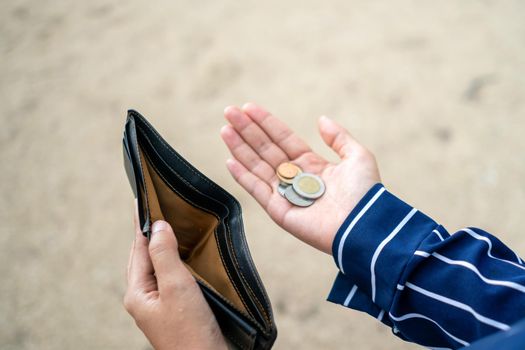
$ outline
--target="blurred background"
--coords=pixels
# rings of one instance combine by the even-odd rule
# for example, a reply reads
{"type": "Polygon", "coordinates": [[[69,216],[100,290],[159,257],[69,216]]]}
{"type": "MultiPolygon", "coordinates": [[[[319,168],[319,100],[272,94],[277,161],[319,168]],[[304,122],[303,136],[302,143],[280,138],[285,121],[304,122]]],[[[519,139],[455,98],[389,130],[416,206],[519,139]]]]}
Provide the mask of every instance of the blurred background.
{"type": "Polygon", "coordinates": [[[384,183],[398,195],[453,231],[471,224],[494,233],[521,254],[525,256],[524,222],[525,194],[525,26],[523,1],[356,1],[130,1],[3,1],[0,16],[0,281],[0,349],[149,349],[148,343],[122,307],[126,261],[132,240],[132,194],[122,166],[121,136],[127,108],[137,108],[177,150],[203,172],[236,196],[243,205],[247,235],[252,253],[273,304],[279,333],[275,349],[418,349],[400,340],[371,317],[324,301],[337,271],[332,259],[295,240],[270,221],[259,207],[230,177],[223,162],[229,155],[219,136],[225,106],[253,100],[280,116],[318,151],[334,159],[317,134],[316,120],[323,113],[339,121],[377,155],[384,183]]]}

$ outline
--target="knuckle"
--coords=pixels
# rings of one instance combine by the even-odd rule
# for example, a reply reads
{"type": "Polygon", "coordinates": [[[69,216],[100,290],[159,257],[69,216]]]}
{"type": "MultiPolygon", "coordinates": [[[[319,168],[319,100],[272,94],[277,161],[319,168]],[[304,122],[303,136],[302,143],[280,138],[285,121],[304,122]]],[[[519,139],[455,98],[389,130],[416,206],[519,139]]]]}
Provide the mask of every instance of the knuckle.
{"type": "Polygon", "coordinates": [[[334,144],[338,144],[340,145],[346,143],[348,137],[347,133],[343,130],[339,130],[336,134],[334,138],[334,144]]]}
{"type": "Polygon", "coordinates": [[[176,278],[165,278],[164,284],[166,288],[165,291],[169,293],[175,293],[181,290],[181,283],[179,280],[178,282],[176,278]]]}
{"type": "Polygon", "coordinates": [[[365,148],[364,153],[366,155],[364,155],[367,159],[371,161],[375,161],[375,156],[370,150],[366,149],[365,148]]]}
{"type": "Polygon", "coordinates": [[[164,230],[153,234],[156,236],[149,242],[149,249],[150,255],[162,255],[166,253],[172,253],[178,249],[178,243],[174,233],[170,230],[164,230]]]}
{"type": "Polygon", "coordinates": [[[292,131],[290,129],[287,129],[279,131],[275,138],[276,142],[279,143],[280,143],[286,140],[292,135],[292,131]]]}
{"type": "Polygon", "coordinates": [[[172,276],[164,281],[167,288],[166,290],[167,292],[179,295],[191,292],[191,293],[195,292],[196,282],[193,276],[189,273],[187,274],[180,274],[172,276]]]}
{"type": "Polygon", "coordinates": [[[369,161],[374,159],[374,155],[367,149],[363,147],[359,147],[355,149],[355,153],[357,157],[361,160],[365,161],[369,161]]]}
{"type": "Polygon", "coordinates": [[[149,316],[146,312],[142,311],[143,312],[135,312],[135,314],[133,316],[136,325],[140,328],[141,328],[141,326],[145,324],[150,317],[149,316]]]}
{"type": "Polygon", "coordinates": [[[123,300],[123,304],[127,312],[132,315],[134,314],[134,312],[136,305],[136,300],[134,296],[130,293],[128,292],[124,295],[123,300]]]}
{"type": "Polygon", "coordinates": [[[272,144],[269,140],[265,140],[261,142],[258,148],[258,152],[261,154],[264,154],[272,150],[272,144]]]}
{"type": "MultiPolygon", "coordinates": [[[[167,243],[165,238],[161,237],[157,237],[157,239],[151,241],[149,245],[149,249],[150,255],[155,256],[160,256],[166,254],[171,248],[165,243],[167,243]]],[[[159,236],[160,232],[156,234],[159,236]]]]}
{"type": "Polygon", "coordinates": [[[131,316],[139,327],[145,323],[150,317],[150,308],[145,304],[140,302],[136,295],[134,295],[131,293],[126,293],[123,300],[124,306],[126,310],[131,316]]]}

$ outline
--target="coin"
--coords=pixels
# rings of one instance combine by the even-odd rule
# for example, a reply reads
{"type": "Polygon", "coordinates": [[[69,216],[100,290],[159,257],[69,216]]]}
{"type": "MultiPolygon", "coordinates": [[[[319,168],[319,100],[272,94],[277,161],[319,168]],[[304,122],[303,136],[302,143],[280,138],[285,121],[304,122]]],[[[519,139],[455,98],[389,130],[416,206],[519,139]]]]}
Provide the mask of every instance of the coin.
{"type": "Polygon", "coordinates": [[[282,163],[278,166],[276,171],[277,175],[283,178],[288,179],[292,179],[296,176],[302,172],[301,168],[294,164],[293,163],[285,162],[286,163],[282,163]]]}
{"type": "Polygon", "coordinates": [[[312,199],[305,198],[301,196],[295,192],[293,186],[288,186],[288,187],[284,193],[284,197],[291,203],[297,206],[306,207],[310,206],[311,205],[316,201],[312,199]]]}
{"type": "Polygon", "coordinates": [[[325,186],[323,180],[319,176],[309,173],[302,173],[294,178],[292,186],[295,192],[301,196],[310,199],[315,199],[320,197],[324,194],[325,190],[325,186]]]}
{"type": "Polygon", "coordinates": [[[279,179],[281,183],[290,185],[292,184],[294,179],[292,178],[288,179],[283,177],[277,173],[276,174],[276,175],[279,179]]]}
{"type": "Polygon", "coordinates": [[[290,187],[290,185],[284,184],[279,184],[277,188],[277,190],[280,195],[284,197],[285,196],[285,192],[288,187],[290,187]]]}

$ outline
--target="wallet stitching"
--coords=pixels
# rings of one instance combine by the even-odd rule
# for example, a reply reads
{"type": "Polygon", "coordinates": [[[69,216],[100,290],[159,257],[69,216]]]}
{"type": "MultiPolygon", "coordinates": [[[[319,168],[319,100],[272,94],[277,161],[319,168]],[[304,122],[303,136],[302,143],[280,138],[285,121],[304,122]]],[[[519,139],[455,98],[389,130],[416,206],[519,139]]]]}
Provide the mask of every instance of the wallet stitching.
{"type": "MultiPolygon", "coordinates": [[[[259,304],[264,315],[271,327],[273,326],[271,318],[266,314],[266,310],[260,303],[260,302],[255,294],[252,290],[242,273],[241,269],[238,268],[239,274],[250,292],[254,296],[254,300],[259,304]]],[[[154,136],[164,145],[167,150],[171,153],[184,164],[186,165],[184,161],[167,145],[166,141],[161,138],[157,134],[152,128],[151,126],[145,123],[146,127],[151,130],[154,136]]],[[[211,186],[224,193],[224,195],[228,193],[226,191],[204,177],[193,169],[187,165],[187,168],[197,176],[206,182],[211,186]]],[[[259,278],[255,278],[256,283],[261,290],[263,289],[258,279],[259,278]]],[[[235,254],[233,253],[232,255],[237,266],[240,266],[237,261],[235,254]]],[[[266,305],[269,310],[270,308],[268,300],[264,300],[266,305]]],[[[254,270],[250,264],[248,264],[249,269],[255,274],[254,270]]],[[[228,230],[231,237],[231,232],[227,223],[225,223],[228,230]]],[[[193,188],[200,193],[197,189],[190,184],[187,184],[193,188]]],[[[178,175],[169,165],[167,165],[172,171],[178,175]]],[[[239,210],[240,211],[238,203],[234,203],[239,210]]],[[[242,231],[244,235],[244,230],[241,225],[242,231]]],[[[263,299],[266,299],[263,292],[263,299]]],[[[137,125],[138,128],[142,130],[142,128],[137,125]]],[[[150,139],[145,135],[144,135],[146,139],[150,139]]],[[[187,183],[184,179],[180,178],[186,183],[187,183]]],[[[233,248],[231,252],[234,252],[233,248]]]]}
{"type": "MultiPolygon", "coordinates": [[[[151,160],[150,163],[157,173],[171,189],[185,200],[190,203],[196,207],[209,213],[213,215],[217,218],[219,222],[221,221],[219,216],[214,212],[200,206],[184,196],[171,185],[161,173],[151,160]]],[[[225,269],[233,286],[237,292],[243,304],[247,310],[250,314],[248,315],[241,310],[240,310],[229,301],[223,297],[218,293],[219,297],[242,314],[246,315],[245,316],[254,318],[254,315],[252,315],[249,308],[243,298],[240,292],[233,282],[230,273],[226,267],[225,269]]],[[[217,230],[214,230],[214,237],[217,243],[218,249],[221,259],[224,265],[224,258],[219,245],[217,241],[217,230]]],[[[197,189],[190,184],[184,179],[178,176],[181,180],[196,191],[200,193],[197,189]]],[[[269,334],[256,323],[255,322],[255,326],[264,333],[268,335],[269,334]]],[[[144,136],[148,141],[151,144],[148,137],[144,135],[144,136]]],[[[166,164],[172,171],[176,173],[170,166],[166,164]]],[[[238,263],[235,264],[239,267],[238,263]]],[[[139,129],[141,128],[137,126],[139,129]]]]}
{"type": "MultiPolygon", "coordinates": [[[[264,307],[261,305],[258,299],[255,295],[254,293],[249,286],[248,282],[245,279],[241,272],[240,273],[240,274],[242,278],[248,287],[248,288],[253,296],[254,294],[254,299],[260,307],[261,311],[262,310],[265,317],[269,322],[271,327],[272,323],[265,311],[264,307]]],[[[231,254],[233,255],[235,260],[235,264],[238,266],[240,266],[238,262],[237,261],[237,257],[236,259],[235,254],[231,254]]],[[[225,222],[225,226],[227,227],[229,233],[230,232],[231,232],[230,228],[227,222],[225,222]]],[[[233,252],[233,248],[231,242],[228,242],[232,250],[233,252]]]]}
{"type": "MultiPolygon", "coordinates": [[[[241,341],[237,340],[240,338],[235,337],[233,333],[231,332],[227,332],[221,329],[221,332],[225,335],[237,345],[241,348],[242,348],[241,341]]],[[[198,276],[192,276],[201,283],[202,283],[206,286],[212,291],[216,291],[216,289],[212,286],[209,283],[198,276]]],[[[239,310],[227,300],[224,299],[227,303],[236,309],[243,314],[242,311],[239,310]]],[[[215,294],[223,299],[220,294],[217,292],[215,294]]],[[[252,335],[248,335],[251,339],[255,337],[252,335]]]]}

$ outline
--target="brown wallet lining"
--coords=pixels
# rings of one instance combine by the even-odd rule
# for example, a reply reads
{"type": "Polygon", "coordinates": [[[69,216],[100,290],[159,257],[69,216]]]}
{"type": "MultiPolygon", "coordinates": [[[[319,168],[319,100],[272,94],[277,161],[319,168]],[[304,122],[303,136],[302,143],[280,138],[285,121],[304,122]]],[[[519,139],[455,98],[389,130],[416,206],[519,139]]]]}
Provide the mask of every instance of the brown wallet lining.
{"type": "Polygon", "coordinates": [[[215,232],[219,223],[218,217],[191,204],[176,193],[168,186],[155,169],[154,165],[143,154],[142,150],[139,151],[144,174],[147,198],[151,221],[164,220],[170,223],[177,237],[181,258],[190,269],[194,276],[212,286],[222,296],[233,303],[235,307],[247,314],[249,313],[228,276],[221,259],[215,236],[215,232]]]}

